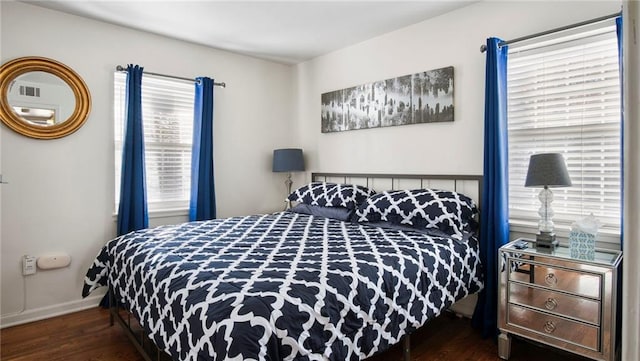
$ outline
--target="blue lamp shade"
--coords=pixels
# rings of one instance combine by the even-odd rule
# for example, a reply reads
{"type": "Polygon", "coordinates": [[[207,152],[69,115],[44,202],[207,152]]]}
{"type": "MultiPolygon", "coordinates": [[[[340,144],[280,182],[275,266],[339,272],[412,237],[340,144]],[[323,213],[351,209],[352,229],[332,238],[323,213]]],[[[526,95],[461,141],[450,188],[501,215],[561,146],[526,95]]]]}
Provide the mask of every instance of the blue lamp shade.
{"type": "Polygon", "coordinates": [[[289,148],[285,149],[278,149],[274,150],[273,155],[273,161],[272,172],[283,172],[304,171],[305,169],[302,149],[296,149],[289,148]]]}
{"type": "Polygon", "coordinates": [[[525,187],[566,187],[572,185],[571,180],[566,167],[565,161],[562,155],[558,153],[542,153],[540,154],[535,154],[530,157],[528,171],[525,183],[525,187]]]}

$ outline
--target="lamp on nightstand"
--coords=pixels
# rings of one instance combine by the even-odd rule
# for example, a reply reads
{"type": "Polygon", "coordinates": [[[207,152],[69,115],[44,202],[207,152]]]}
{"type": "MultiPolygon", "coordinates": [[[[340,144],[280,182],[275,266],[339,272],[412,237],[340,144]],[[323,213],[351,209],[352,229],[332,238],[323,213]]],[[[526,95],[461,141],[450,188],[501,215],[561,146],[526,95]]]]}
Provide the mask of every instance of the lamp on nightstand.
{"type": "MultiPolygon", "coordinates": [[[[287,179],[285,180],[285,184],[287,191],[286,197],[291,193],[291,187],[292,183],[291,176],[293,171],[305,171],[302,149],[297,149],[288,148],[284,149],[276,149],[273,153],[273,159],[272,172],[288,172],[287,179]]],[[[287,201],[284,209],[286,209],[289,204],[287,201]]]]}
{"type": "Polygon", "coordinates": [[[558,153],[543,153],[531,155],[527,175],[525,183],[525,187],[543,187],[538,196],[541,203],[538,213],[541,218],[539,222],[539,232],[536,237],[536,249],[555,251],[558,243],[554,231],[554,225],[552,219],[554,213],[551,207],[551,203],[553,200],[553,192],[548,188],[557,187],[566,187],[572,185],[563,156],[558,153]]]}

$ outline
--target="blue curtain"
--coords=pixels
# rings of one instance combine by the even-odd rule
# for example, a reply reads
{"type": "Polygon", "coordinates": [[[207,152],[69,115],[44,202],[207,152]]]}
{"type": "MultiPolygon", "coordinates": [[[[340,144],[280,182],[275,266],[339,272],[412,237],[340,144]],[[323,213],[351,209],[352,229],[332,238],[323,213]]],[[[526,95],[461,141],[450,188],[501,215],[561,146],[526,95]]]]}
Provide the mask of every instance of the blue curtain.
{"type": "Polygon", "coordinates": [[[214,81],[206,77],[196,78],[195,89],[194,123],[192,157],[191,176],[191,191],[189,213],[189,221],[195,221],[212,219],[216,217],[215,185],[214,180],[213,155],[213,95],[214,81]]]}
{"type": "Polygon", "coordinates": [[[146,196],[144,150],[144,140],[142,118],[141,93],[143,68],[137,65],[129,65],[127,69],[126,100],[126,120],[123,146],[120,197],[117,224],[118,236],[132,231],[148,227],[148,216],[146,196]]]}
{"type": "Polygon", "coordinates": [[[472,320],[472,326],[481,329],[483,337],[497,336],[497,306],[498,302],[497,291],[498,274],[499,268],[498,249],[508,242],[509,231],[508,220],[508,185],[507,168],[508,164],[507,123],[507,46],[499,46],[501,40],[496,38],[488,38],[487,43],[487,51],[485,85],[484,144],[484,165],[483,192],[481,201],[480,238],[480,257],[483,267],[484,282],[485,286],[479,297],[472,320]]]}

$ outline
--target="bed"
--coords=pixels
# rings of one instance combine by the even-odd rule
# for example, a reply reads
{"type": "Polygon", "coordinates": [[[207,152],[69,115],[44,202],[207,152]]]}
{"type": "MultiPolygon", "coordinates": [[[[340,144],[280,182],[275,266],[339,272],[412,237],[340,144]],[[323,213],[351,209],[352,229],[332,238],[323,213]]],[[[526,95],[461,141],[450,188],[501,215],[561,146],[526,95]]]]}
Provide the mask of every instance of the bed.
{"type": "Polygon", "coordinates": [[[313,173],[311,183],[296,190],[289,198],[305,207],[282,212],[163,226],[133,232],[108,241],[86,274],[83,296],[102,286],[108,286],[113,319],[125,327],[145,359],[202,360],[361,360],[384,351],[405,338],[405,359],[409,353],[408,335],[461,299],[482,289],[481,267],[479,262],[475,203],[462,192],[471,192],[479,199],[482,179],[478,176],[452,176],[313,173]],[[406,209],[408,203],[415,204],[401,217],[388,210],[392,208],[406,209]],[[413,208],[424,196],[431,200],[428,207],[413,208]],[[373,189],[388,191],[374,194],[373,189]]]}

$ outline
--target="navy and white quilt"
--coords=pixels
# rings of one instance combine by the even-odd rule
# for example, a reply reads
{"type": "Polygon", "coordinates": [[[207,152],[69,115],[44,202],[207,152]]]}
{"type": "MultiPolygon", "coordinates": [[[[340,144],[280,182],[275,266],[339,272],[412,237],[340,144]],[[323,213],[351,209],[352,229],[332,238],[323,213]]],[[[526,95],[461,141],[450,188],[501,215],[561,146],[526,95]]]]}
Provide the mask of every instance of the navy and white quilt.
{"type": "Polygon", "coordinates": [[[444,237],[409,231],[387,229],[308,215],[284,212],[267,215],[260,215],[187,223],[137,231],[114,239],[103,248],[86,275],[83,296],[101,286],[109,285],[120,302],[135,315],[156,345],[177,360],[359,360],[385,350],[399,341],[403,335],[416,329],[461,298],[482,288],[477,242],[475,236],[463,242],[444,237]]]}

